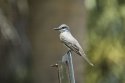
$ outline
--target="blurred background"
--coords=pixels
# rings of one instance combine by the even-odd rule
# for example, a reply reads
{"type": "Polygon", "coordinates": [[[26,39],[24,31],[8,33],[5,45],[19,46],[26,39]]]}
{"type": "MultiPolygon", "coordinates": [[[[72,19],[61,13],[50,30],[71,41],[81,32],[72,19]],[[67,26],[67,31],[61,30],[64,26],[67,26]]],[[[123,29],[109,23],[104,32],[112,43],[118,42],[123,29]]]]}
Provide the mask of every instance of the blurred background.
{"type": "Polygon", "coordinates": [[[125,56],[125,42],[124,44],[125,39],[124,34],[125,36],[125,0],[66,0],[0,0],[0,83],[59,83],[58,78],[57,71],[55,68],[51,68],[50,65],[57,63],[61,58],[67,51],[66,47],[60,43],[59,38],[59,33],[53,30],[53,28],[57,27],[62,24],[67,24],[70,28],[70,30],[75,38],[79,41],[89,59],[96,65],[92,67],[85,62],[78,56],[73,52],[73,59],[76,83],[125,83],[125,62],[124,64],[125,56]]]}

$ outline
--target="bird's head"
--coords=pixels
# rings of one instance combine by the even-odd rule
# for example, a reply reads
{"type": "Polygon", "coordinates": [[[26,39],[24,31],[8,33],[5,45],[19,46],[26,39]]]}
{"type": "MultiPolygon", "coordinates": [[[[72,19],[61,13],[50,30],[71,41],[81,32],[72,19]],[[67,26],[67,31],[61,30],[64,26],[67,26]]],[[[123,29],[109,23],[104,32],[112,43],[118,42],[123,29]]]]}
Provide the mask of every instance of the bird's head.
{"type": "Polygon", "coordinates": [[[67,31],[69,30],[69,26],[65,25],[67,24],[63,24],[58,27],[53,29],[55,30],[59,30],[60,32],[67,31]]]}

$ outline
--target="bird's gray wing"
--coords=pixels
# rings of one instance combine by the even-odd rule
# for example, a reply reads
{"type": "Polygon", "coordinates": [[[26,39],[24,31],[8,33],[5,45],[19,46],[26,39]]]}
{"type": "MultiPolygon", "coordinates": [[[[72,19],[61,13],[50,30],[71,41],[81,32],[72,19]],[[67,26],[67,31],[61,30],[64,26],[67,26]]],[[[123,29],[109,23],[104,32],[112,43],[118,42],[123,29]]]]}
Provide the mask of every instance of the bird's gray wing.
{"type": "Polygon", "coordinates": [[[68,33],[66,34],[60,35],[60,39],[62,43],[63,43],[69,48],[73,51],[77,53],[78,53],[80,49],[79,48],[77,45],[78,44],[77,40],[70,34],[68,33]]]}
{"type": "Polygon", "coordinates": [[[78,55],[79,53],[79,49],[74,43],[66,41],[63,41],[63,43],[73,51],[77,53],[78,55]]]}

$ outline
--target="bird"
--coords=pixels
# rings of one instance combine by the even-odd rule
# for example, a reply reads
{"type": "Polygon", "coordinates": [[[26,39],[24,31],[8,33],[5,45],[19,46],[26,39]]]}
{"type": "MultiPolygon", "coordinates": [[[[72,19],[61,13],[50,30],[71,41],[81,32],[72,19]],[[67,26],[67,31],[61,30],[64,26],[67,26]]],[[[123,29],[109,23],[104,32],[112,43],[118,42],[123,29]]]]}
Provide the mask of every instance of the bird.
{"type": "Polygon", "coordinates": [[[81,57],[85,59],[85,61],[86,61],[92,66],[94,66],[92,62],[90,62],[90,61],[87,57],[79,43],[72,35],[70,31],[70,30],[69,26],[65,24],[62,24],[58,27],[53,29],[59,31],[60,33],[59,37],[60,37],[61,42],[65,45],[72,51],[73,51],[77,54],[81,56],[83,56],[81,57]]]}

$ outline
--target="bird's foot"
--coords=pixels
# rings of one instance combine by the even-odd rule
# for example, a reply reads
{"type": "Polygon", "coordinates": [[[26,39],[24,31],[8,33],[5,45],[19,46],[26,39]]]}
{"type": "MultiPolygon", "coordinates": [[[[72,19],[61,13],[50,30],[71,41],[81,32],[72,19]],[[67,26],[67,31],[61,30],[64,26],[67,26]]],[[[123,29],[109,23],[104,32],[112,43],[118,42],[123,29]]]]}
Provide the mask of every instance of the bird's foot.
{"type": "Polygon", "coordinates": [[[66,54],[71,53],[72,50],[68,50],[67,52],[68,53],[66,54]]]}

